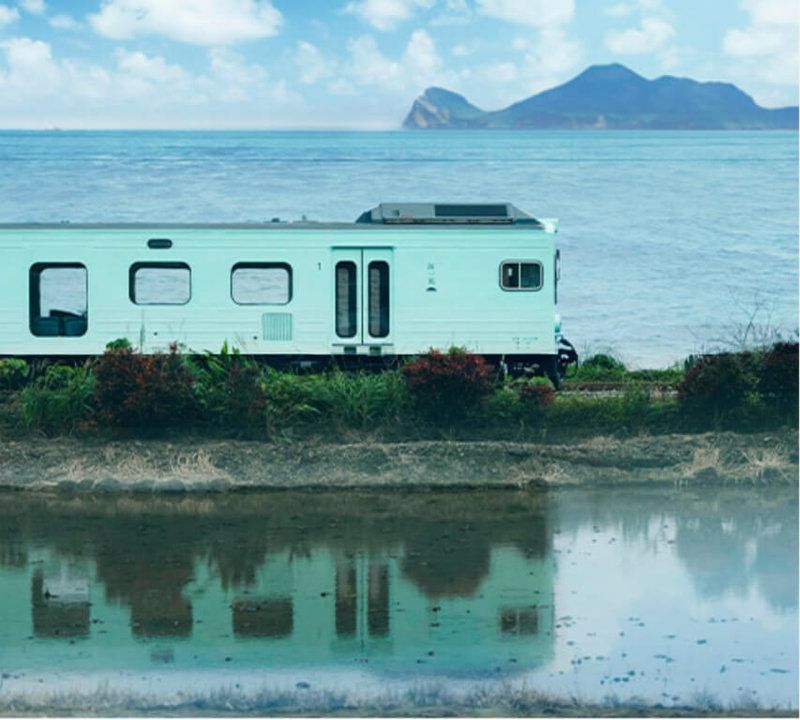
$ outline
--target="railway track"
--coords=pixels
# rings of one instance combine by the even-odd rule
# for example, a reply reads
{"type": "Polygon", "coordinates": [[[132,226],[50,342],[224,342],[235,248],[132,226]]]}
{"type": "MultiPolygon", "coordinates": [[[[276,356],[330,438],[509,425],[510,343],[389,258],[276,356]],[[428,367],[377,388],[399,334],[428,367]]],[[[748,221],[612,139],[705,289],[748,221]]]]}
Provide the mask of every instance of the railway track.
{"type": "Polygon", "coordinates": [[[579,394],[603,397],[616,397],[624,395],[626,391],[634,388],[643,391],[653,398],[667,398],[677,396],[677,390],[674,384],[659,382],[610,382],[588,381],[572,381],[568,379],[562,382],[560,394],[566,396],[579,394]]]}

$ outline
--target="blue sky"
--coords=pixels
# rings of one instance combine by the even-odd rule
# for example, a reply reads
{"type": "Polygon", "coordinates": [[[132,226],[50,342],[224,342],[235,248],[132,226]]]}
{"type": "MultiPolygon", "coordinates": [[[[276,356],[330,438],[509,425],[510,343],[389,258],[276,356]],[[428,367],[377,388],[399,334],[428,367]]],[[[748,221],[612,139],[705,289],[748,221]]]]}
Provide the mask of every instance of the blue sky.
{"type": "Polygon", "coordinates": [[[390,129],[398,127],[415,97],[432,84],[460,92],[481,108],[496,109],[568,80],[592,64],[621,62],[649,79],[666,74],[735,83],[768,108],[798,103],[798,4],[793,0],[0,0],[0,128],[343,128],[390,129]]]}

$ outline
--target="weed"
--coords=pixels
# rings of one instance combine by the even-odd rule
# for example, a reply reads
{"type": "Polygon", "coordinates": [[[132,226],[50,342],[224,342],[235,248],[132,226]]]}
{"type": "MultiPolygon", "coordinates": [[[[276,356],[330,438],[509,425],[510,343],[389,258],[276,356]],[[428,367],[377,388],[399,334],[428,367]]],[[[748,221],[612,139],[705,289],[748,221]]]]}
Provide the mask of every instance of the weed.
{"type": "Polygon", "coordinates": [[[91,365],[87,364],[78,367],[60,366],[48,366],[43,376],[21,390],[19,396],[19,423],[27,430],[39,430],[47,434],[71,433],[91,414],[94,383],[94,377],[91,371],[91,365]]]}

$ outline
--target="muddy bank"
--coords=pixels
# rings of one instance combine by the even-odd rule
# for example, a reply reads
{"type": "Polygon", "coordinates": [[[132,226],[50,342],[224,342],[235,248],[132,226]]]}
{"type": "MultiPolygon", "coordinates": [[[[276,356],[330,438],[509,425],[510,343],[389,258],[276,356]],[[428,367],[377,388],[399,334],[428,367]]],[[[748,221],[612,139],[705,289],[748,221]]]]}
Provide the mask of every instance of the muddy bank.
{"type": "Polygon", "coordinates": [[[279,444],[211,439],[106,441],[71,438],[10,440],[0,443],[0,488],[170,492],[271,488],[511,487],[588,486],[629,484],[768,483],[796,483],[798,474],[798,432],[790,429],[761,434],[711,433],[688,435],[641,436],[624,439],[600,437],[570,444],[543,444],[508,442],[446,442],[323,444],[279,444]]]}

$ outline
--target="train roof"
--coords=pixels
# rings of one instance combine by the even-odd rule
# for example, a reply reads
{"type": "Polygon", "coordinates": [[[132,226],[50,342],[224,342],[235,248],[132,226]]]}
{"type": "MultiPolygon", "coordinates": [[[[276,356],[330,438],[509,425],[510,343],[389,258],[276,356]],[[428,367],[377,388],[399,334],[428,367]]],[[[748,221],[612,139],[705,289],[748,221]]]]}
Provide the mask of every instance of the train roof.
{"type": "Polygon", "coordinates": [[[530,230],[556,231],[555,220],[538,220],[510,203],[476,204],[403,202],[399,203],[382,203],[362,213],[355,222],[325,222],[309,221],[305,217],[300,221],[286,221],[276,217],[259,222],[255,221],[218,223],[132,222],[89,223],[68,221],[36,223],[0,223],[0,230],[57,229],[89,229],[94,230],[117,229],[128,230],[149,229],[324,229],[351,230],[417,228],[421,226],[451,226],[484,228],[489,225],[530,230]]]}

